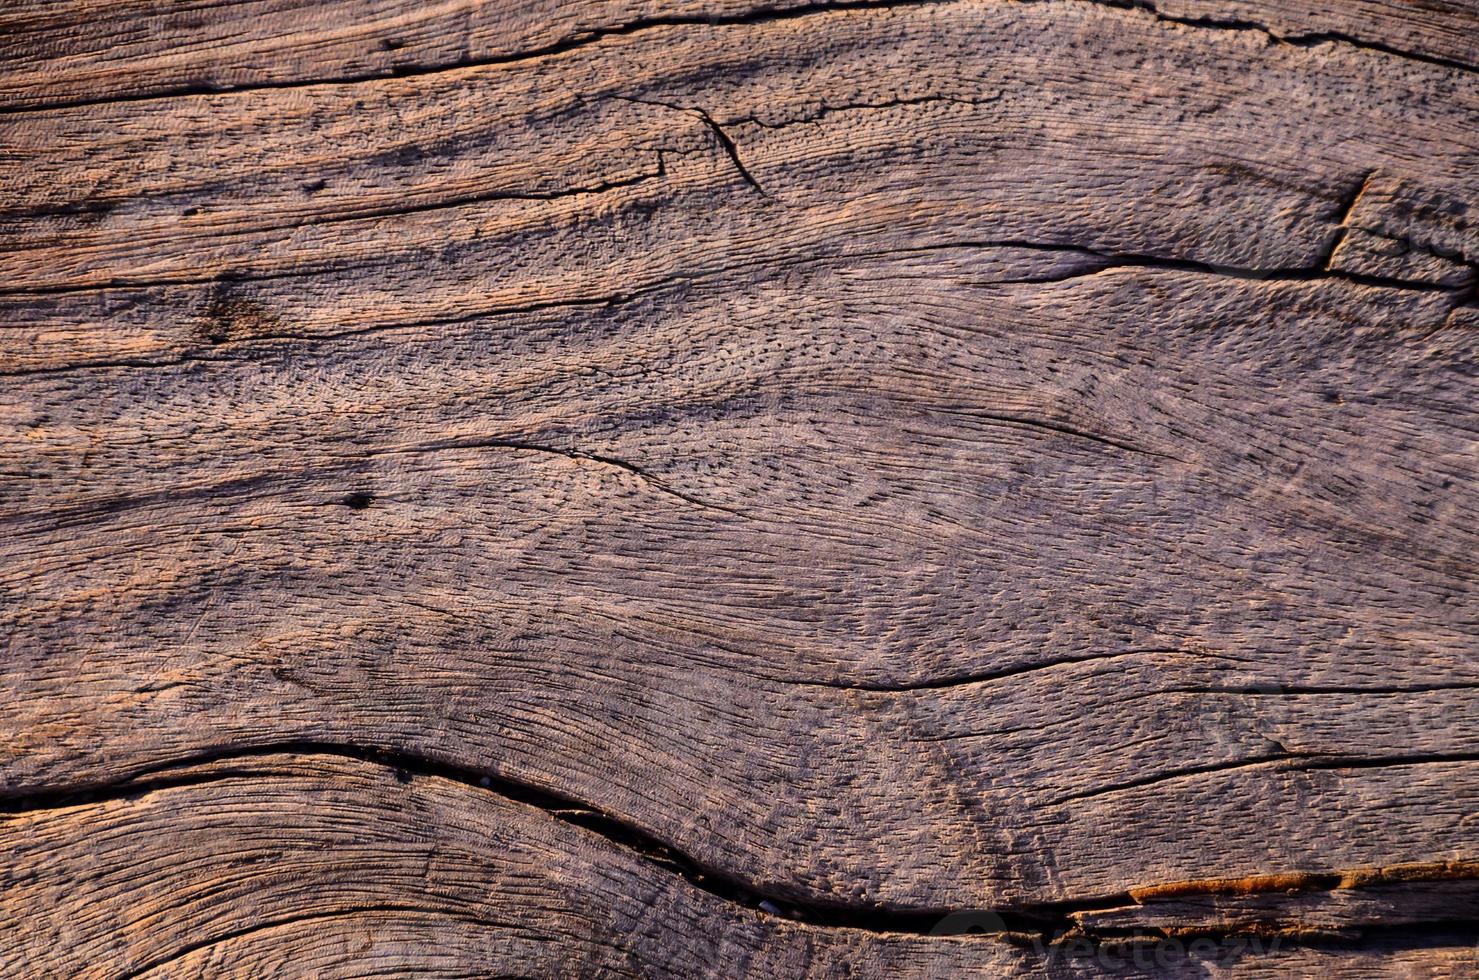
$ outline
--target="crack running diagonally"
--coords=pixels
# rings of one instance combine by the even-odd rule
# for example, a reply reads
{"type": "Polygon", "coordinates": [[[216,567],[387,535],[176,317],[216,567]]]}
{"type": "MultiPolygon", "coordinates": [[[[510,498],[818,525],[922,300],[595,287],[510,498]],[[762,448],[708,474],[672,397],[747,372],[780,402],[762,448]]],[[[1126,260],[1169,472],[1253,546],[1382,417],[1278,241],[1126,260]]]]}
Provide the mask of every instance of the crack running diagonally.
{"type": "MultiPolygon", "coordinates": [[[[41,516],[47,521],[46,530],[58,530],[87,520],[164,502],[175,504],[194,497],[216,497],[255,490],[275,481],[315,474],[327,475],[367,458],[390,455],[416,455],[459,450],[500,449],[548,454],[576,461],[587,461],[627,472],[652,489],[693,506],[723,512],[749,521],[749,515],[738,509],[701,499],[675,487],[641,467],[619,458],[572,448],[564,448],[505,438],[481,437],[468,439],[449,439],[415,445],[371,449],[333,466],[319,461],[314,466],[256,474],[186,487],[177,486],[145,493],[112,497],[62,509],[50,507],[41,516]]],[[[0,515],[0,527],[23,528],[38,515],[34,513],[0,515]]]]}
{"type": "MultiPolygon", "coordinates": [[[[335,758],[381,767],[397,785],[430,778],[457,783],[502,800],[539,810],[554,820],[592,834],[660,871],[678,876],[695,889],[756,915],[788,919],[815,928],[841,928],[877,933],[1016,942],[1057,940],[1069,934],[1105,942],[1124,941],[1118,930],[1099,936],[1074,918],[1082,913],[1136,906],[1159,895],[1245,893],[1249,882],[1276,881],[1282,890],[1321,890],[1375,886],[1391,882],[1474,880],[1479,877],[1479,863],[1461,859],[1432,865],[1266,874],[1238,880],[1213,879],[1145,885],[1063,901],[1007,905],[987,911],[997,922],[996,930],[943,934],[938,929],[944,917],[960,910],[820,901],[802,889],[763,888],[721,867],[707,864],[632,822],[573,797],[486,770],[476,769],[427,755],[354,743],[310,741],[288,741],[244,747],[224,747],[140,768],[122,779],[100,784],[0,795],[0,823],[31,813],[137,799],[172,789],[285,775],[292,771],[280,761],[289,757],[335,758]]],[[[1228,923],[1188,931],[1214,940],[1234,934],[1228,923]]],[[[1360,765],[1335,758],[1325,768],[1360,765]]],[[[1380,765],[1383,760],[1364,760],[1367,765],[1380,765]]]]}
{"type": "Polygon", "coordinates": [[[1327,272],[1333,271],[1332,266],[1335,254],[1350,232],[1350,223],[1357,205],[1368,189],[1377,171],[1371,169],[1338,204],[1333,220],[1337,227],[1326,250],[1323,260],[1320,264],[1321,269],[1327,272]]]}
{"type": "Polygon", "coordinates": [[[764,890],[719,867],[706,865],[630,822],[577,799],[488,771],[475,769],[420,754],[338,742],[288,741],[239,748],[223,748],[140,768],[126,778],[101,785],[0,796],[0,822],[5,816],[139,798],[165,790],[274,775],[272,757],[301,756],[344,759],[386,767],[400,784],[416,778],[440,778],[538,809],[560,822],[580,827],[657,867],[677,875],[701,891],[767,915],[786,913],[787,917],[819,926],[844,927],[876,932],[925,933],[951,910],[934,908],[902,910],[852,904],[808,904],[800,893],[764,890]],[[201,773],[203,766],[220,766],[201,773]]]}
{"type": "Polygon", "coordinates": [[[743,181],[763,197],[771,197],[744,165],[735,142],[728,134],[722,125],[714,119],[711,114],[701,107],[681,105],[657,100],[618,95],[612,97],[625,102],[664,108],[695,116],[700,119],[716,140],[743,181]]]}
{"type": "Polygon", "coordinates": [[[615,468],[635,476],[643,483],[662,493],[697,507],[720,511],[748,520],[748,515],[737,509],[698,498],[676,488],[639,466],[615,457],[574,449],[569,449],[501,438],[475,438],[442,440],[415,446],[381,449],[368,452],[368,456],[432,453],[451,450],[502,449],[550,454],[577,461],[587,461],[615,468]]]}

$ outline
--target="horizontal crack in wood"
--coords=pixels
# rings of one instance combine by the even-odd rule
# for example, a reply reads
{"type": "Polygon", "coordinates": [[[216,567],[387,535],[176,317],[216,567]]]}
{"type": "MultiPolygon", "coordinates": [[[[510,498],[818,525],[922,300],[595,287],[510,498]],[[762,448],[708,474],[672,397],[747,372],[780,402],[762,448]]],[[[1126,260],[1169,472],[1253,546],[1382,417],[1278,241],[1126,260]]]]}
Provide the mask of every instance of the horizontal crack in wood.
{"type": "MultiPolygon", "coordinates": [[[[320,343],[386,332],[441,326],[567,308],[615,306],[680,285],[706,281],[759,266],[781,268],[830,263],[843,263],[953,249],[1018,249],[1079,254],[1105,260],[1103,265],[1050,276],[989,280],[982,286],[1042,285],[1060,283],[1126,269],[1163,270],[1247,280],[1279,282],[1343,281],[1369,287],[1449,294],[1458,309],[1474,297],[1475,285],[1456,287],[1329,270],[1318,267],[1272,268],[1233,267],[1146,254],[1105,252],[1074,244],[1002,240],[931,244],[880,250],[804,257],[785,262],[761,259],[690,273],[673,273],[629,291],[594,297],[547,301],[478,310],[450,316],[383,324],[319,333],[275,333],[254,335],[213,345],[210,350],[219,351],[238,345],[246,350],[265,343],[320,343]]],[[[164,359],[122,359],[0,371],[0,378],[62,375],[85,371],[165,368],[190,363],[229,362],[236,358],[191,352],[164,359]]],[[[239,276],[185,280],[131,281],[53,289],[0,291],[0,297],[98,292],[114,289],[146,289],[186,285],[208,285],[221,282],[244,283],[321,275],[321,271],[255,277],[239,276]]],[[[1111,443],[1123,449],[1149,452],[1130,445],[1111,443]]]]}
{"type": "Polygon", "coordinates": [[[1160,22],[1214,30],[1261,33],[1275,42],[1297,47],[1312,47],[1327,44],[1338,44],[1456,71],[1470,73],[1479,72],[1479,65],[1450,58],[1402,49],[1381,42],[1366,40],[1347,33],[1325,31],[1283,35],[1263,23],[1252,20],[1178,16],[1162,12],[1152,0],[1071,0],[1071,2],[1084,2],[1115,9],[1145,12],[1160,22]]]}
{"type": "Polygon", "coordinates": [[[851,682],[836,680],[783,679],[782,683],[798,686],[822,687],[840,690],[870,693],[905,693],[973,686],[1071,665],[1109,661],[1137,656],[1158,655],[1178,655],[1215,657],[1219,659],[1232,659],[1204,652],[1171,648],[1147,648],[1073,656],[997,670],[959,674],[928,680],[901,682],[851,682]]]}
{"type": "Polygon", "coordinates": [[[695,506],[720,511],[742,517],[747,516],[737,509],[700,499],[679,490],[635,464],[613,457],[575,449],[567,449],[513,440],[491,438],[459,439],[444,440],[411,447],[376,450],[365,455],[370,456],[406,453],[418,454],[454,450],[489,449],[503,449],[551,454],[577,461],[588,461],[615,468],[627,472],[658,491],[695,506]]]}
{"type": "Polygon", "coordinates": [[[977,106],[987,105],[1000,101],[1001,95],[997,94],[980,98],[967,98],[935,94],[908,98],[896,98],[881,102],[865,103],[822,104],[818,110],[799,117],[778,122],[766,122],[752,113],[725,119],[722,124],[726,126],[745,124],[752,124],[766,129],[779,130],[798,125],[813,123],[829,115],[843,112],[885,110],[890,108],[914,106],[937,103],[977,106]]]}
{"type": "MultiPolygon", "coordinates": [[[[60,530],[93,519],[161,503],[176,504],[190,498],[218,498],[265,488],[271,484],[316,475],[325,476],[347,469],[364,460],[387,455],[414,455],[461,450],[500,449],[548,454],[575,461],[587,461],[627,472],[655,490],[694,506],[720,511],[744,518],[745,514],[737,509],[700,499],[680,490],[641,467],[615,457],[574,449],[501,438],[478,437],[474,438],[440,440],[423,444],[372,449],[343,457],[338,463],[316,462],[313,466],[227,479],[213,483],[163,489],[140,494],[118,496],[64,509],[51,509],[41,514],[27,513],[0,516],[0,527],[15,527],[25,533],[36,529],[25,526],[36,521],[46,531],[60,530]]],[[[365,506],[375,498],[367,491],[357,491],[345,500],[352,509],[363,509],[353,501],[363,497],[365,506]]]]}
{"type": "Polygon", "coordinates": [[[1347,890],[1399,883],[1479,880],[1479,860],[1453,860],[1442,862],[1407,863],[1382,867],[1334,871],[1273,873],[1233,878],[1217,878],[1170,882],[1132,888],[1127,892],[1138,904],[1157,899],[1203,895],[1233,895],[1242,896],[1272,892],[1283,892],[1347,890]]]}
{"type": "Polygon", "coordinates": [[[1056,797],[1044,802],[1043,806],[1056,806],[1139,789],[1178,779],[1229,772],[1244,769],[1270,767],[1284,771],[1361,769],[1434,764],[1479,762],[1479,753],[1424,754],[1405,756],[1377,757],[1320,753],[1281,751],[1237,760],[1186,767],[1152,774],[1112,785],[1093,787],[1056,797]]]}
{"type": "Polygon", "coordinates": [[[398,70],[327,77],[218,86],[204,85],[177,86],[147,93],[92,99],[64,100],[0,109],[0,117],[125,103],[199,97],[270,90],[353,85],[533,61],[562,55],[615,37],[629,36],[660,28],[690,26],[739,26],[763,24],[841,12],[949,4],[956,0],[839,0],[781,9],[766,5],[730,15],[668,15],[637,18],[621,24],[579,31],[557,41],[527,50],[476,58],[463,58],[398,70]]]}
{"type": "MultiPolygon", "coordinates": [[[[392,70],[306,79],[255,82],[236,85],[179,85],[143,93],[91,99],[60,100],[0,109],[0,117],[125,103],[201,97],[269,90],[354,85],[525,62],[562,55],[616,37],[629,36],[664,27],[753,25],[849,11],[947,5],[956,0],[840,0],[834,3],[816,3],[782,10],[766,5],[732,15],[674,15],[638,18],[616,25],[579,31],[557,41],[526,50],[476,58],[467,57],[392,70]]],[[[1073,0],[1113,9],[1143,12],[1162,22],[1205,29],[1258,32],[1280,43],[1303,47],[1334,43],[1467,73],[1479,72],[1479,66],[1460,60],[1406,50],[1341,32],[1311,32],[1285,36],[1256,21],[1199,17],[1180,17],[1161,12],[1151,0],[1073,0]]]]}

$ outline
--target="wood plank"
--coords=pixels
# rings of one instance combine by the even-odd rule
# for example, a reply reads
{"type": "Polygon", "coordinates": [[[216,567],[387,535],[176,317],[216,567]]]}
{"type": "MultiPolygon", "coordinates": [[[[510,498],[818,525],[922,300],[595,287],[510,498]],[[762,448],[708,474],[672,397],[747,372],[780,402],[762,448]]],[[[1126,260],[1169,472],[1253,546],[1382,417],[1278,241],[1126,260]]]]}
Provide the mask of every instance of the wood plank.
{"type": "Polygon", "coordinates": [[[917,937],[807,927],[698,889],[668,867],[578,825],[572,816],[448,779],[330,755],[263,756],[176,771],[158,788],[90,803],[8,816],[0,826],[7,851],[47,867],[47,875],[24,878],[7,869],[2,964],[9,975],[100,977],[174,977],[234,975],[350,975],[369,966],[440,976],[484,976],[517,973],[544,962],[570,975],[693,975],[733,957],[755,956],[748,969],[775,969],[783,975],[828,975],[844,962],[882,973],[922,954],[941,967],[1008,965],[1025,955],[1003,941],[929,943],[917,937]],[[87,908],[69,911],[68,881],[89,878],[87,908]]]}
{"type": "Polygon", "coordinates": [[[1154,930],[1174,935],[1181,930],[1201,931],[1216,922],[1224,932],[1261,934],[1294,928],[1304,934],[1359,935],[1362,929],[1425,926],[1439,922],[1465,922],[1479,900],[1479,888],[1473,879],[1473,869],[1461,864],[1385,868],[1380,884],[1360,875],[1321,881],[1302,875],[1268,876],[1240,882],[1209,882],[1207,892],[1161,896],[1137,894],[1137,904],[1082,913],[1075,917],[1092,932],[1154,930]],[[1233,887],[1250,889],[1239,894],[1233,887]]]}
{"type": "MultiPolygon", "coordinates": [[[[775,0],[762,6],[740,0],[670,0],[664,3],[641,0],[504,0],[497,4],[462,2],[413,3],[406,0],[249,0],[245,2],[176,4],[166,8],[139,0],[16,0],[0,12],[0,58],[9,68],[0,84],[0,110],[39,108],[196,91],[299,85],[328,80],[361,80],[520,60],[670,24],[743,23],[806,16],[838,9],[906,7],[921,0],[775,0]]],[[[1168,22],[1262,33],[1285,43],[1307,46],[1345,44],[1456,67],[1475,69],[1479,8],[1470,0],[1294,0],[1061,0],[1145,10],[1168,22]]]]}
{"type": "Polygon", "coordinates": [[[542,962],[577,975],[683,977],[712,972],[761,976],[924,975],[1144,976],[1146,967],[1259,977],[1313,972],[1335,961],[1346,976],[1465,976],[1479,963],[1472,945],[1462,934],[1435,932],[1410,947],[1385,936],[1362,942],[1330,942],[1292,936],[1124,940],[1083,933],[1051,942],[1021,927],[990,933],[956,932],[967,919],[979,926],[986,916],[897,917],[837,924],[821,913],[779,908],[753,893],[738,893],[658,854],[608,837],[599,815],[504,787],[468,785],[449,776],[325,753],[268,754],[171,770],[111,795],[0,817],[0,841],[9,853],[47,870],[38,876],[5,866],[0,961],[8,975],[152,978],[289,975],[352,976],[365,972],[448,977],[519,974],[542,962]],[[75,907],[69,890],[83,878],[89,885],[85,908],[75,907]]]}
{"type": "Polygon", "coordinates": [[[950,2],[946,3],[322,5],[256,0],[223,5],[19,4],[0,15],[7,71],[0,117],[0,699],[0,842],[7,908],[0,972],[30,976],[519,972],[818,975],[1143,975],[1143,958],[1205,942],[1210,974],[1466,975],[1474,968],[1479,754],[1476,427],[1479,99],[1471,3],[950,2]]]}
{"type": "Polygon", "coordinates": [[[280,87],[332,79],[359,80],[424,72],[473,63],[493,63],[535,56],[662,24],[744,20],[799,8],[821,9],[833,4],[780,0],[759,8],[742,0],[560,0],[504,0],[496,4],[394,0],[254,0],[161,5],[143,0],[64,0],[60,2],[17,0],[0,13],[0,55],[11,68],[0,91],[0,107],[25,109],[248,87],[280,87]]]}
{"type": "Polygon", "coordinates": [[[1278,0],[1157,0],[1153,3],[1129,0],[1125,5],[1155,10],[1163,19],[1177,19],[1192,26],[1223,26],[1229,29],[1258,31],[1270,35],[1273,40],[1297,45],[1346,44],[1472,70],[1479,68],[1475,39],[1479,26],[1479,7],[1469,0],[1278,0]]]}
{"type": "Polygon", "coordinates": [[[658,836],[810,895],[837,898],[863,879],[870,897],[968,906],[1058,900],[1142,884],[1262,871],[1422,860],[1463,840],[1451,794],[1471,777],[1475,727],[1450,723],[1472,711],[1476,677],[1460,603],[1475,533],[1439,495],[1465,483],[1471,443],[1441,351],[1420,339],[1450,302],[1444,294],[1399,292],[1429,324],[1394,329],[1392,290],[1335,283],[1273,283],[1121,268],[1045,286],[944,285],[946,259],[929,254],[930,283],[880,263],[690,300],[667,295],[623,312],[551,313],[322,344],[271,344],[235,360],[88,372],[89,401],[78,401],[72,374],[19,378],[12,399],[47,418],[12,450],[34,464],[6,543],[28,595],[10,630],[23,707],[8,730],[8,772],[17,792],[118,777],[147,761],[276,740],[367,741],[511,774],[631,817],[658,836]],[[1173,297],[1178,286],[1225,318],[1214,336],[1171,301],[1169,322],[1143,320],[1149,296],[1173,297]],[[1250,798],[1297,809],[1304,834],[1273,821],[1253,840],[1242,816],[1250,798]],[[818,796],[838,806],[822,870],[798,845],[815,837],[818,796]],[[1188,831],[1130,848],[1149,820],[1173,825],[1197,818],[1206,847],[1187,848],[1188,831]],[[1304,312],[1294,333],[1271,296],[1326,312],[1328,341],[1310,349],[1320,314],[1304,312]],[[213,404],[233,405],[229,431],[201,427],[213,404]],[[1410,453],[1427,465],[1409,476],[1380,463],[1410,453]],[[913,291],[914,315],[896,312],[901,275],[913,291]],[[65,510],[54,505],[58,485],[87,487],[65,510]],[[837,771],[855,772],[852,788],[828,785],[837,771]],[[1359,800],[1392,808],[1375,823],[1359,800]],[[89,725],[67,725],[81,697],[89,725]],[[696,804],[724,829],[693,823],[696,804]],[[933,816],[912,801],[941,796],[933,816]]]}
{"type": "Polygon", "coordinates": [[[533,62],[366,83],[174,99],[7,117],[8,141],[25,146],[0,171],[14,191],[3,225],[19,245],[0,257],[0,273],[16,289],[297,275],[359,263],[511,250],[532,253],[515,267],[527,290],[549,298],[540,249],[528,238],[572,221],[586,266],[638,277],[643,264],[628,261],[625,238],[600,233],[611,213],[669,203],[664,239],[680,250],[654,259],[670,269],[704,261],[718,240],[732,252],[788,241],[773,230],[783,209],[808,253],[820,238],[855,240],[888,225],[895,245],[919,240],[1028,241],[1175,258],[1267,272],[1321,272],[1347,225],[1412,243],[1409,247],[1470,262],[1479,247],[1462,209],[1477,187],[1473,130],[1453,123],[1479,114],[1474,76],[1355,49],[1270,48],[1245,32],[1194,29],[1092,4],[1016,5],[988,1],[856,11],[753,24],[665,27],[533,62]],[[1158,79],[1131,105],[1122,96],[1150,50],[1158,79]],[[85,182],[67,170],[77,141],[87,140],[93,169],[85,182]],[[708,121],[719,126],[763,194],[746,185],[708,121]],[[1103,51],[1091,64],[1044,59],[1044,51],[1103,51]],[[170,132],[200,151],[181,157],[157,133],[170,132]],[[1029,192],[1015,178],[1025,166],[1047,181],[1029,192]],[[832,41],[814,54],[819,29],[832,41]]]}

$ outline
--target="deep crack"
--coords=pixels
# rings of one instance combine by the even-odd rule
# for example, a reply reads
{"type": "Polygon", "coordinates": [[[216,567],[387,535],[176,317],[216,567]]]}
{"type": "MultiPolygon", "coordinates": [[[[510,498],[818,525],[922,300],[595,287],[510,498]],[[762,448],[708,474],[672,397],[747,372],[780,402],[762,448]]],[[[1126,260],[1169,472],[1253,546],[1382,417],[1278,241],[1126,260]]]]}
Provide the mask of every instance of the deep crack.
{"type": "Polygon", "coordinates": [[[659,107],[695,116],[700,119],[713,136],[743,181],[763,197],[771,197],[754,177],[743,163],[736,144],[721,125],[703,107],[687,106],[654,99],[646,99],[628,96],[613,96],[618,100],[636,104],[659,107]]]}
{"type": "MultiPolygon", "coordinates": [[[[1086,931],[1076,916],[1091,912],[1138,906],[1161,895],[1248,893],[1247,879],[1165,883],[1068,901],[1008,905],[996,909],[900,908],[874,903],[820,902],[800,889],[763,889],[718,866],[707,865],[639,826],[575,798],[497,774],[414,753],[346,743],[291,741],[244,748],[227,747],[139,769],[122,780],[84,788],[49,790],[0,797],[0,814],[10,815],[136,799],[166,790],[287,774],[275,757],[302,756],[337,758],[383,767],[394,784],[409,785],[419,778],[439,778],[542,811],[551,819],[593,834],[658,869],[678,876],[694,888],[759,915],[783,918],[814,927],[853,929],[868,932],[992,939],[1036,947],[1041,952],[1066,937],[1095,944],[1115,945],[1137,938],[1120,930],[1086,931]],[[992,928],[952,929],[948,922],[967,914],[992,928]]],[[[1407,881],[1469,881],[1479,877],[1479,866],[1462,860],[1438,865],[1253,876],[1276,883],[1284,891],[1360,888],[1407,881]]],[[[1197,936],[1223,940],[1239,933],[1223,923],[1179,934],[1183,940],[1197,936]]]]}

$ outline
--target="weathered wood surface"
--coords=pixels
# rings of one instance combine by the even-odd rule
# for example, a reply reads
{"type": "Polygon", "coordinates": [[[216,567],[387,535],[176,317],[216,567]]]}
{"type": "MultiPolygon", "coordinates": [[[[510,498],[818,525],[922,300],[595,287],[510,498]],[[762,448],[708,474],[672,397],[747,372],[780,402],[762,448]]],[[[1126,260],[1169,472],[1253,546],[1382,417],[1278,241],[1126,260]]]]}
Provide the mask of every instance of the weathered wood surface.
{"type": "Polygon", "coordinates": [[[634,2],[102,4],[12,3],[0,15],[0,611],[6,646],[0,669],[0,971],[9,976],[1046,974],[1471,975],[1479,966],[1479,655],[1475,349],[1479,332],[1479,5],[1451,0],[842,3],[634,2]]]}

